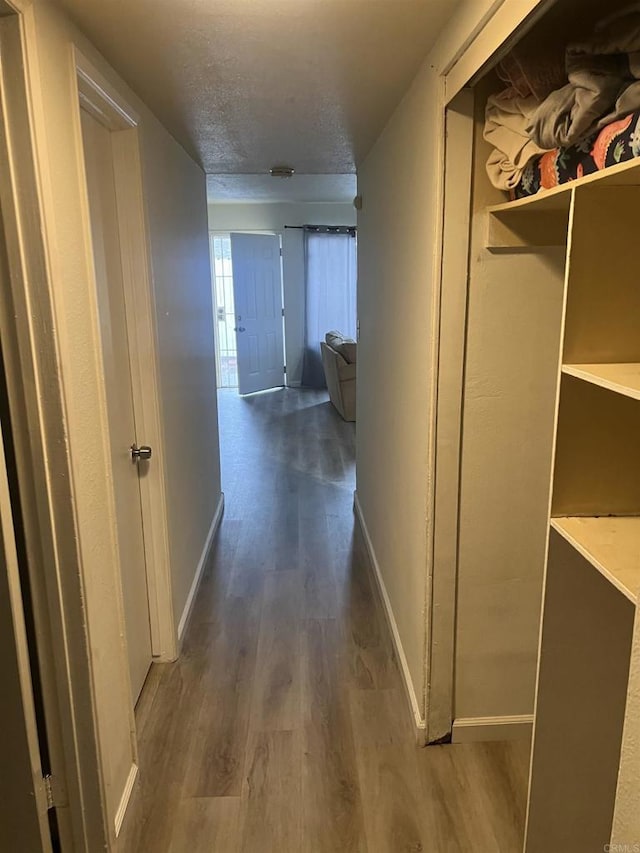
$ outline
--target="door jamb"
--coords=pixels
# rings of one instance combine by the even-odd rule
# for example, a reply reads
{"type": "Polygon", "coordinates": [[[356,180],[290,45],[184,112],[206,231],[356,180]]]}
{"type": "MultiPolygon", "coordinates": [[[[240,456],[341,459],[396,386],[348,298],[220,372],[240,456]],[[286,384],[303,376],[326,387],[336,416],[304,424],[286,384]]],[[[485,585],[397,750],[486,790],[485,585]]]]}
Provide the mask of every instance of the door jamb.
{"type": "MultiPolygon", "coordinates": [[[[47,819],[48,805],[44,782],[41,758],[40,739],[42,735],[39,729],[34,700],[34,680],[32,674],[33,661],[30,652],[26,626],[24,598],[14,527],[13,508],[3,441],[4,425],[0,423],[0,547],[3,552],[0,562],[5,563],[0,570],[5,569],[8,599],[9,620],[15,642],[13,649],[16,659],[17,678],[24,720],[25,740],[29,751],[32,789],[29,790],[39,825],[39,842],[43,848],[43,853],[52,853],[52,843],[50,827],[47,819]]],[[[21,835],[24,843],[24,827],[16,824],[16,828],[21,835]]]]}
{"type": "Polygon", "coordinates": [[[212,304],[214,335],[215,362],[216,376],[216,389],[221,388],[221,368],[219,355],[220,349],[220,335],[218,327],[216,291],[215,263],[214,240],[215,236],[228,236],[228,232],[216,231],[209,227],[208,232],[211,279],[212,304]]]}
{"type": "MultiPolygon", "coordinates": [[[[464,387],[464,352],[466,337],[466,301],[463,309],[461,302],[450,317],[456,339],[449,342],[455,358],[459,358],[462,346],[462,369],[444,372],[441,332],[442,310],[446,311],[446,299],[455,298],[447,289],[456,285],[456,278],[445,286],[448,276],[445,245],[446,111],[465,87],[472,86],[485,71],[508,51],[558,0],[522,0],[516,5],[503,0],[493,0],[483,16],[475,22],[462,45],[450,38],[445,39],[435,62],[439,75],[439,184],[435,202],[442,215],[437,219],[434,288],[435,317],[433,360],[436,378],[431,403],[434,430],[429,449],[430,465],[434,475],[429,494],[430,515],[427,530],[429,543],[426,592],[427,627],[425,633],[425,687],[424,694],[425,724],[424,739],[426,744],[448,741],[453,720],[455,653],[455,615],[459,526],[459,488],[462,446],[459,442],[457,461],[450,452],[445,457],[443,469],[442,449],[447,436],[442,431],[442,405],[451,407],[458,402],[462,419],[462,398],[464,387]],[[453,477],[450,488],[442,483],[447,476],[453,477]],[[437,483],[438,477],[445,490],[445,501],[437,483]]],[[[469,257],[469,231],[457,248],[459,256],[469,257]]],[[[452,268],[456,264],[452,254],[452,268]]]]}
{"type": "MultiPolygon", "coordinates": [[[[179,648],[173,607],[167,515],[166,465],[163,454],[164,438],[160,412],[161,408],[154,300],[140,149],[140,118],[78,49],[74,47],[74,59],[76,71],[78,112],[82,106],[111,131],[126,313],[136,433],[136,439],[154,448],[154,461],[147,475],[140,477],[140,485],[152,650],[153,657],[163,662],[176,660],[179,648]]],[[[87,233],[86,238],[90,244],[91,236],[87,233]]]]}
{"type": "Polygon", "coordinates": [[[429,690],[426,705],[426,743],[445,743],[451,739],[454,703],[455,630],[456,611],[461,455],[467,304],[474,124],[474,95],[471,89],[461,91],[444,109],[444,134],[445,138],[442,239],[438,344],[436,367],[437,387],[434,415],[435,432],[431,553],[431,616],[428,629],[427,668],[429,690]]]}
{"type": "Polygon", "coordinates": [[[10,283],[0,298],[0,319],[24,530],[51,770],[59,796],[56,806],[58,828],[63,849],[103,849],[107,835],[102,812],[102,785],[93,706],[93,688],[89,660],[89,642],[83,618],[84,603],[64,405],[52,300],[50,262],[43,234],[42,179],[36,155],[33,125],[36,108],[29,80],[35,58],[32,8],[21,0],[10,0],[15,14],[0,19],[0,82],[1,96],[0,149],[7,167],[0,175],[0,193],[10,283]]]}

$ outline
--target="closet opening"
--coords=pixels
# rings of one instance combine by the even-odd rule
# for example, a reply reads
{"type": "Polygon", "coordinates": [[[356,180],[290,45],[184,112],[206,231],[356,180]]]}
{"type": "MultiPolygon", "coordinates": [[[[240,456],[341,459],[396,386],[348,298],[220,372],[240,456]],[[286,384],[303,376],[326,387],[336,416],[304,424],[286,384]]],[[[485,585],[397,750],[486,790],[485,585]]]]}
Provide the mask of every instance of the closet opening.
{"type": "Polygon", "coordinates": [[[632,283],[634,217],[640,174],[640,14],[626,3],[559,1],[508,43],[450,104],[446,116],[446,164],[436,487],[429,741],[533,738],[525,851],[602,849],[615,839],[615,795],[619,777],[636,597],[640,584],[640,509],[635,484],[640,481],[640,460],[630,439],[640,414],[640,354],[637,343],[640,303],[632,283]],[[468,163],[471,192],[460,198],[468,163]]]}

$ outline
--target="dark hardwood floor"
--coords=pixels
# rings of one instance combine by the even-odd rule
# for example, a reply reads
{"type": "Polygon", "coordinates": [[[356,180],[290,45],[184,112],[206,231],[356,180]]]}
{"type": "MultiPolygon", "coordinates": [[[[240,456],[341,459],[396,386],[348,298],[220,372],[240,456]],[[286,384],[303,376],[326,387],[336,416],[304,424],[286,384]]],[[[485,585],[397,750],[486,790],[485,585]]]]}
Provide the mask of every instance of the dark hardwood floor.
{"type": "Polygon", "coordinates": [[[342,421],[321,392],[280,390],[242,399],[230,391],[219,392],[225,516],[195,603],[181,658],[176,664],[154,665],[137,709],[141,777],[123,829],[121,849],[129,853],[365,853],[520,853],[525,807],[528,743],[467,744],[419,749],[415,744],[399,674],[383,614],[370,579],[362,540],[354,530],[353,501],[356,428],[342,421]]]}

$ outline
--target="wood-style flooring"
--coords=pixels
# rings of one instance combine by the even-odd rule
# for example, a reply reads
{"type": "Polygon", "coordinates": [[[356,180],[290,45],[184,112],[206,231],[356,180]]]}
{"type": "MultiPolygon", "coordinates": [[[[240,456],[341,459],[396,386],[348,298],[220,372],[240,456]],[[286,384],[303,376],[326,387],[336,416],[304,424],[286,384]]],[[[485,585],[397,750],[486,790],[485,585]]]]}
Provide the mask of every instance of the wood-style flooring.
{"type": "Polygon", "coordinates": [[[241,398],[229,390],[219,393],[225,515],[195,603],[180,661],[153,667],[136,711],[141,775],[120,839],[125,853],[414,853],[519,853],[522,843],[528,751],[528,743],[467,744],[417,748],[383,612],[371,580],[361,537],[354,528],[353,501],[356,427],[341,420],[322,392],[283,390],[241,398]]]}

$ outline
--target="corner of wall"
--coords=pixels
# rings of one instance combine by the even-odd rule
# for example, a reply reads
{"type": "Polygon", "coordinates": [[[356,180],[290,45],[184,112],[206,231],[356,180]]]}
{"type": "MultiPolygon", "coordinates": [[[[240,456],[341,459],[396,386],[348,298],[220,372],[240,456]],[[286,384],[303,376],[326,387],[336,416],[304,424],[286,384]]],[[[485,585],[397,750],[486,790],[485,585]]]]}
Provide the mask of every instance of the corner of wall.
{"type": "Polygon", "coordinates": [[[357,491],[354,494],[354,508],[357,520],[361,529],[367,553],[368,562],[383,609],[398,661],[407,700],[407,704],[416,733],[416,740],[419,745],[425,745],[426,723],[413,682],[402,641],[391,602],[386,587],[357,491]]]}
{"type": "Polygon", "coordinates": [[[193,578],[182,613],[177,626],[178,648],[180,649],[187,629],[195,600],[211,551],[217,532],[221,524],[224,510],[224,493],[220,493],[216,508],[200,557],[196,566],[193,578]]]}

